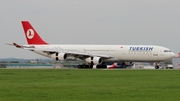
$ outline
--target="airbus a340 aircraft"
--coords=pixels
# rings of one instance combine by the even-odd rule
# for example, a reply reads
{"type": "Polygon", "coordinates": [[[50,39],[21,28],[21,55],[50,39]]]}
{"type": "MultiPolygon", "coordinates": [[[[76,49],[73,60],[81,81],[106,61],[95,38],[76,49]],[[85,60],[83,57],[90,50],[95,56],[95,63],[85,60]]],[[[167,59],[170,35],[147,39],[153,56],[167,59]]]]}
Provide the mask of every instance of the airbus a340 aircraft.
{"type": "Polygon", "coordinates": [[[24,31],[28,44],[29,45],[19,45],[15,43],[9,45],[13,45],[19,48],[32,51],[36,53],[53,59],[58,61],[65,60],[74,60],[79,59],[83,60],[87,64],[82,64],[77,66],[80,68],[93,68],[94,66],[97,68],[107,68],[107,63],[117,63],[125,66],[133,64],[133,62],[155,62],[155,68],[158,69],[159,67],[159,62],[167,60],[175,56],[175,54],[174,53],[170,51],[170,49],[161,46],[149,45],[58,45],[53,45],[46,42],[42,39],[36,31],[31,25],[28,21],[22,21],[22,24],[24,31]]]}

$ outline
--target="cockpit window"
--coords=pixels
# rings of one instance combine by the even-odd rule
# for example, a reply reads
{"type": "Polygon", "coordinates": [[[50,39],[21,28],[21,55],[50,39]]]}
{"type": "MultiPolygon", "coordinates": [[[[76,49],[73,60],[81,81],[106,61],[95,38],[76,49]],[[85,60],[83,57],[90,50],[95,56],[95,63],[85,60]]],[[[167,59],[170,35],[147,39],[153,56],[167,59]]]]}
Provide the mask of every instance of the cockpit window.
{"type": "Polygon", "coordinates": [[[169,50],[164,50],[164,52],[172,52],[169,50]]]}

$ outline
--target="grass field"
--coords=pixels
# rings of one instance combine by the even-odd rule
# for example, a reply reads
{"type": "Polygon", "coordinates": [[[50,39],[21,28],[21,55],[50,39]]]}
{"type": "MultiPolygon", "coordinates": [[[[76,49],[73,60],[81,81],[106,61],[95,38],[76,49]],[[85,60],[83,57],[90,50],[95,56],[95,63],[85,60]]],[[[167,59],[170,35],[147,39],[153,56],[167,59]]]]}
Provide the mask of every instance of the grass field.
{"type": "Polygon", "coordinates": [[[161,101],[180,101],[180,71],[176,70],[75,70],[69,69],[65,70],[61,69],[0,69],[0,101],[161,101]]]}

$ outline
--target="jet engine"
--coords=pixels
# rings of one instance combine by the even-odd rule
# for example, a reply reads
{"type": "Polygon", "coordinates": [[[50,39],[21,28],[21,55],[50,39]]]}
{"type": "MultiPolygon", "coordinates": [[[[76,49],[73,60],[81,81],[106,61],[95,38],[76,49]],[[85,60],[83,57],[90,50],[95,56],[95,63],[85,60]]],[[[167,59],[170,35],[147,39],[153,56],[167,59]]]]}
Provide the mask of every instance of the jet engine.
{"type": "Polygon", "coordinates": [[[92,64],[97,65],[102,63],[103,61],[101,57],[89,57],[85,59],[86,62],[92,64]]]}
{"type": "Polygon", "coordinates": [[[57,61],[60,60],[66,60],[67,56],[66,53],[55,53],[51,55],[51,58],[57,61]]]}

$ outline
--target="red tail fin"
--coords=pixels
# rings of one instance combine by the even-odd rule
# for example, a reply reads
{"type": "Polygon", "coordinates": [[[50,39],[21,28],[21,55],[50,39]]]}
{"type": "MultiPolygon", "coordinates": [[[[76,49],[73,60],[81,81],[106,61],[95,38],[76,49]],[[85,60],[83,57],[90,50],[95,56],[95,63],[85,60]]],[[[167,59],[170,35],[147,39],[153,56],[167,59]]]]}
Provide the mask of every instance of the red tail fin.
{"type": "Polygon", "coordinates": [[[24,31],[28,44],[34,44],[38,45],[43,44],[49,44],[45,42],[38,34],[28,21],[22,21],[22,24],[24,31]]]}

